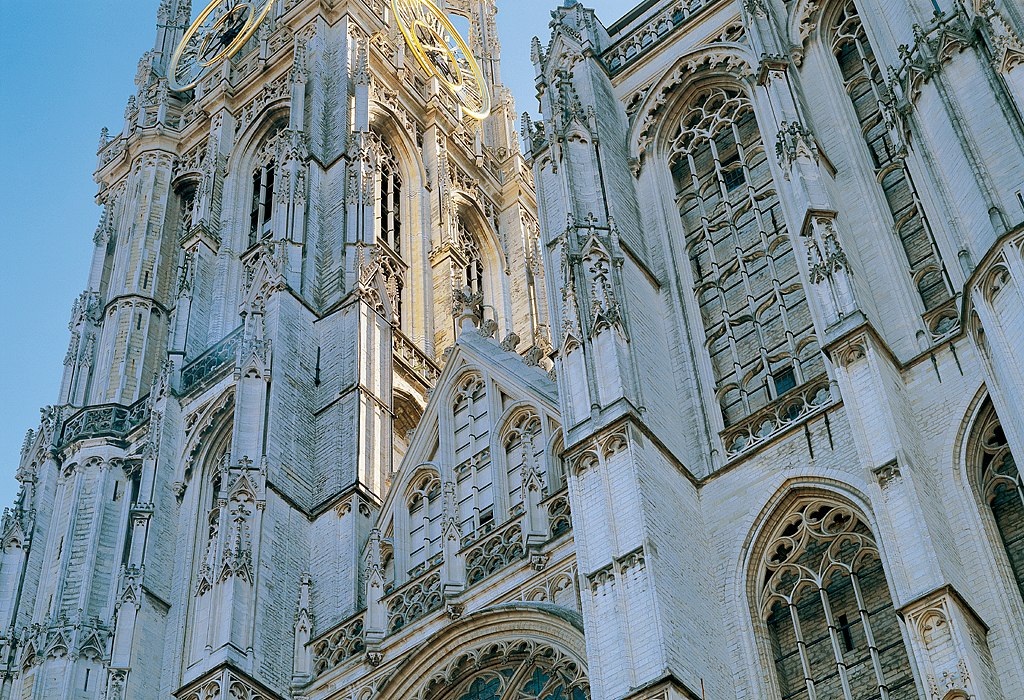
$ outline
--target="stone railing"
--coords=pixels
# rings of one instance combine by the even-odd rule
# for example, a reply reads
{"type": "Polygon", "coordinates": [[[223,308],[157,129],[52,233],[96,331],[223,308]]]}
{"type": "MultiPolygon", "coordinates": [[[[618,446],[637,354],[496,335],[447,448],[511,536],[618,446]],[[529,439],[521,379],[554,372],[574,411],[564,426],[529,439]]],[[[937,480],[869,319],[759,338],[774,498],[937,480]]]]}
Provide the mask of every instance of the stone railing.
{"type": "Polygon", "coordinates": [[[76,412],[63,422],[58,445],[64,445],[75,440],[96,437],[114,437],[123,438],[136,427],[149,420],[148,395],[130,406],[113,403],[86,407],[76,412]]]}
{"type": "Polygon", "coordinates": [[[312,650],[313,678],[317,677],[341,664],[346,660],[360,656],[364,649],[364,612],[360,612],[326,633],[311,644],[312,650]]]}
{"type": "Polygon", "coordinates": [[[431,387],[435,385],[441,373],[440,367],[421,350],[416,346],[414,342],[396,328],[393,333],[393,346],[394,358],[411,371],[428,383],[431,387]]]}
{"type": "Polygon", "coordinates": [[[619,40],[602,54],[602,58],[612,74],[616,73],[635,61],[638,57],[654,46],[674,28],[680,25],[709,4],[711,0],[678,0],[660,12],[619,40]]]}
{"type": "Polygon", "coordinates": [[[514,561],[523,557],[525,552],[523,541],[521,520],[513,519],[494,532],[465,549],[466,575],[466,585],[471,586],[503,568],[514,561]]]}
{"type": "Polygon", "coordinates": [[[440,570],[440,565],[436,565],[418,577],[408,582],[385,599],[387,614],[387,630],[389,634],[397,632],[410,623],[441,607],[442,603],[442,592],[440,570]]]}
{"type": "Polygon", "coordinates": [[[210,348],[190,363],[182,368],[178,393],[183,395],[228,364],[235,362],[242,337],[243,326],[240,326],[214,346],[210,348]]]}
{"type": "Polygon", "coordinates": [[[771,440],[784,431],[805,421],[812,416],[822,412],[832,404],[828,375],[822,374],[808,382],[798,389],[788,393],[736,424],[729,427],[720,433],[725,448],[726,460],[730,460],[771,440]]]}

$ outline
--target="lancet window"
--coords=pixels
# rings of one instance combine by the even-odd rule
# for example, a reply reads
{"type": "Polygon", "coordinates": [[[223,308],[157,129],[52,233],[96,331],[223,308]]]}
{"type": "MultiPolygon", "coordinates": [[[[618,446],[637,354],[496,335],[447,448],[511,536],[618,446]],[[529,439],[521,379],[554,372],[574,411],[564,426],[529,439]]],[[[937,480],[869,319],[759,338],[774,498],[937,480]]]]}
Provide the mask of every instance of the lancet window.
{"type": "Polygon", "coordinates": [[[183,187],[179,193],[180,218],[179,235],[183,235],[192,229],[194,222],[194,210],[196,202],[196,195],[197,189],[194,182],[190,182],[183,187]]]}
{"type": "Polygon", "coordinates": [[[973,477],[979,485],[982,496],[990,509],[1003,547],[1022,597],[1024,597],[1024,487],[1019,470],[1011,453],[1003,430],[990,399],[986,399],[985,404],[979,414],[974,432],[972,463],[974,472],[973,477]]]}
{"type": "Polygon", "coordinates": [[[767,650],[772,658],[780,695],[783,700],[811,700],[815,698],[915,700],[918,696],[909,659],[875,540],[862,518],[847,506],[825,498],[808,498],[790,507],[764,548],[757,575],[756,608],[768,631],[767,650]]]}
{"type": "Polygon", "coordinates": [[[376,240],[381,250],[380,263],[388,289],[388,295],[395,307],[396,318],[401,326],[406,265],[403,259],[403,219],[402,208],[403,184],[398,161],[391,146],[372,131],[369,136],[377,153],[374,178],[375,198],[374,223],[376,240]]]}
{"type": "Polygon", "coordinates": [[[692,273],[695,302],[699,312],[725,427],[729,426],[795,388],[823,374],[824,368],[805,295],[751,101],[739,88],[712,86],[697,91],[689,98],[669,146],[669,160],[676,190],[676,201],[685,230],[686,249],[692,273]]]}
{"type": "Polygon", "coordinates": [[[273,217],[275,179],[275,160],[270,161],[255,168],[252,177],[252,189],[249,240],[249,246],[255,245],[259,240],[273,237],[272,223],[273,217]]]}
{"type": "Polygon", "coordinates": [[[466,261],[463,274],[463,285],[469,287],[473,293],[481,293],[484,289],[484,270],[480,248],[475,238],[466,224],[464,217],[460,215],[457,219],[457,232],[458,240],[466,261]]]}
{"type": "Polygon", "coordinates": [[[385,244],[396,257],[402,258],[402,218],[401,207],[402,183],[397,162],[390,147],[381,141],[381,155],[377,190],[378,205],[376,215],[379,241],[385,244]]]}
{"type": "Polygon", "coordinates": [[[504,438],[505,457],[508,494],[508,501],[512,514],[518,514],[524,506],[526,495],[522,492],[527,481],[532,478],[539,479],[542,486],[546,476],[543,439],[540,419],[532,412],[523,414],[516,419],[504,438]]]}
{"type": "Polygon", "coordinates": [[[841,71],[845,89],[852,103],[860,124],[862,134],[895,224],[895,231],[905,252],[913,280],[926,311],[936,308],[948,300],[951,296],[941,259],[922,206],[905,162],[905,154],[894,144],[882,110],[886,88],[883,75],[876,60],[854,3],[850,0],[839,13],[833,25],[832,50],[841,71]]]}
{"type": "Polygon", "coordinates": [[[471,539],[490,531],[495,525],[495,499],[492,461],[488,447],[490,430],[485,379],[471,372],[459,381],[453,404],[453,419],[455,454],[455,471],[461,530],[464,538],[471,539]]]}
{"type": "Polygon", "coordinates": [[[410,577],[414,577],[437,562],[440,552],[440,544],[442,505],[442,496],[441,483],[436,474],[428,472],[417,477],[407,500],[409,519],[410,543],[410,569],[407,573],[410,577]]]}

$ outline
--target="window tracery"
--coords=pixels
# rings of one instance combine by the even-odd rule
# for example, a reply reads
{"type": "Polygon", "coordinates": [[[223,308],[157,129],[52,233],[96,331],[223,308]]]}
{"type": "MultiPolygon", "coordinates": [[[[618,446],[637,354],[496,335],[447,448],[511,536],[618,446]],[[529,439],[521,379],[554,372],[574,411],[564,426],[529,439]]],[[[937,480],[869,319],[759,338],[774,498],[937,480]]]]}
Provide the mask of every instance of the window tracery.
{"type": "Polygon", "coordinates": [[[441,482],[436,473],[426,472],[416,479],[408,497],[407,503],[409,516],[410,562],[409,576],[414,577],[436,564],[441,552],[441,526],[442,504],[441,482]]]}
{"type": "Polygon", "coordinates": [[[253,172],[249,238],[249,247],[253,246],[260,240],[272,238],[273,234],[273,223],[275,176],[275,159],[270,160],[256,167],[253,172]]]}
{"type": "Polygon", "coordinates": [[[991,511],[1005,552],[1021,595],[1024,599],[1024,484],[998,417],[990,398],[986,402],[979,413],[974,432],[972,463],[973,478],[981,494],[991,511]]]}
{"type": "Polygon", "coordinates": [[[694,284],[694,295],[700,316],[725,427],[735,423],[789,391],[821,375],[825,371],[806,298],[752,104],[740,88],[713,86],[696,91],[688,100],[669,146],[669,158],[694,284]]]}
{"type": "Polygon", "coordinates": [[[801,500],[789,508],[764,548],[756,579],[756,608],[767,629],[770,650],[781,697],[785,700],[822,698],[912,700],[918,697],[909,660],[874,536],[862,518],[847,506],[821,497],[801,500]]]}
{"type": "Polygon", "coordinates": [[[513,515],[518,514],[528,502],[527,491],[532,488],[543,494],[546,481],[543,438],[540,418],[534,412],[525,412],[514,421],[504,438],[508,495],[510,510],[513,515]]]}
{"type": "Polygon", "coordinates": [[[380,149],[380,156],[377,199],[378,205],[376,218],[378,226],[378,240],[386,245],[396,257],[402,258],[402,246],[401,242],[402,226],[401,198],[402,194],[402,182],[397,161],[391,148],[382,139],[379,143],[380,149]]]}
{"type": "Polygon", "coordinates": [[[182,237],[190,231],[193,227],[195,219],[195,209],[197,202],[197,186],[195,182],[189,182],[179,189],[178,195],[180,215],[179,216],[179,237],[182,237]]]}
{"type": "Polygon", "coordinates": [[[473,540],[492,530],[496,524],[495,517],[495,496],[493,484],[493,472],[489,447],[489,426],[486,384],[484,378],[474,373],[469,373],[458,381],[453,403],[453,428],[455,451],[455,472],[459,522],[464,542],[473,540]]]}
{"type": "Polygon", "coordinates": [[[367,134],[369,168],[374,169],[373,183],[375,204],[374,209],[375,240],[382,254],[378,256],[379,265],[400,327],[402,322],[406,264],[403,257],[403,211],[402,207],[403,187],[400,164],[392,147],[374,131],[367,134]]]}
{"type": "Polygon", "coordinates": [[[887,87],[853,0],[850,0],[838,14],[832,25],[832,52],[841,71],[844,88],[852,103],[888,207],[892,215],[897,236],[905,253],[913,283],[919,294],[925,311],[934,310],[952,297],[939,252],[905,160],[905,150],[895,143],[884,113],[887,87]]]}
{"type": "Polygon", "coordinates": [[[465,264],[463,272],[463,286],[468,286],[473,294],[479,294],[484,293],[484,270],[480,248],[475,238],[466,224],[464,217],[460,214],[457,218],[457,240],[465,258],[465,264]]]}
{"type": "Polygon", "coordinates": [[[444,685],[454,685],[453,690],[444,696],[444,700],[589,700],[589,688],[585,675],[580,666],[558,650],[526,640],[513,640],[502,643],[493,643],[484,648],[462,656],[446,671],[447,681],[444,685]]]}

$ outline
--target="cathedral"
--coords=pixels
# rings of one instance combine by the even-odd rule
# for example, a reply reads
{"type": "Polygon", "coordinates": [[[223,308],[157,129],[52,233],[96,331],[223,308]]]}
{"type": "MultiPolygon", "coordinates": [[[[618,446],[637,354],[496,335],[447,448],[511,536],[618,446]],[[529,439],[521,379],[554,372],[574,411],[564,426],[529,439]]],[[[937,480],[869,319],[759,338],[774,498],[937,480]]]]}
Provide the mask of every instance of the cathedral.
{"type": "Polygon", "coordinates": [[[532,39],[532,66],[500,65],[495,0],[211,0],[155,0],[156,44],[142,56],[120,128],[101,131],[95,174],[100,215],[89,276],[72,307],[61,391],[25,440],[16,476],[22,489],[3,519],[0,565],[0,700],[1018,700],[1024,697],[1024,487],[1012,453],[1024,453],[1024,8],[1018,0],[649,0],[605,19],[573,0],[551,10],[550,37],[532,39]],[[500,71],[533,71],[541,114],[518,113],[500,71]]]}

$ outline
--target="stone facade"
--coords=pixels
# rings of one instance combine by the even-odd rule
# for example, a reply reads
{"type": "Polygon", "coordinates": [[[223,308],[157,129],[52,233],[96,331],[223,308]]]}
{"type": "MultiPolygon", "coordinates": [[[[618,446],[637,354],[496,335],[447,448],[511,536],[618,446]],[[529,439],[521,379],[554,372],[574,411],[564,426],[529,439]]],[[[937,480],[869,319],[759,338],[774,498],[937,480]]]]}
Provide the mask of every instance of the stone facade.
{"type": "Polygon", "coordinates": [[[120,133],[102,132],[96,174],[102,211],[87,289],[74,301],[61,395],[26,438],[17,475],[23,491],[4,515],[0,576],[0,700],[257,700],[445,700],[1008,699],[1024,697],[1024,488],[1012,455],[1023,453],[1024,229],[1024,9],[1010,0],[983,3],[778,0],[651,0],[608,26],[573,0],[552,12],[550,41],[532,46],[542,120],[521,116],[500,79],[494,0],[443,4],[467,22],[494,109],[483,121],[464,114],[454,94],[413,58],[386,2],[280,0],[248,41],[186,93],[167,89],[168,62],[197,9],[186,0],[162,0],[155,47],[142,58],[120,133]]]}

